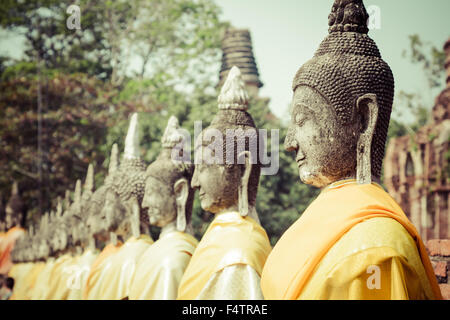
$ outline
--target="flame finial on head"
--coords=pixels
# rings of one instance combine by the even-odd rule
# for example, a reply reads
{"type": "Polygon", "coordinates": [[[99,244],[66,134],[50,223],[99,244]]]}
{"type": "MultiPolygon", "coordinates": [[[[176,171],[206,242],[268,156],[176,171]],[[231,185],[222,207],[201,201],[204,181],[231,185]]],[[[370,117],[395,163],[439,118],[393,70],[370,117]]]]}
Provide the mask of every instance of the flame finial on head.
{"type": "Polygon", "coordinates": [[[65,211],[69,209],[71,203],[70,196],[70,191],[68,190],[66,190],[65,193],[64,205],[64,209],[65,211]]]}
{"type": "Polygon", "coordinates": [[[56,213],[57,217],[61,217],[63,212],[63,207],[61,197],[58,196],[57,200],[57,204],[56,213]]]}
{"type": "Polygon", "coordinates": [[[139,142],[138,121],[138,115],[137,113],[133,113],[131,117],[129,126],[125,142],[124,158],[129,159],[135,159],[140,158],[139,142]]]}
{"type": "Polygon", "coordinates": [[[179,132],[179,128],[180,129],[178,120],[175,116],[171,116],[169,119],[162,138],[161,140],[163,149],[164,148],[172,148],[183,140],[183,135],[179,132]]]}
{"type": "Polygon", "coordinates": [[[87,172],[85,181],[83,189],[84,189],[84,192],[93,192],[94,186],[94,169],[93,164],[90,163],[88,167],[88,171],[87,172]]]}
{"type": "Polygon", "coordinates": [[[118,146],[115,142],[115,144],[113,144],[111,151],[110,159],[108,171],[108,175],[110,175],[116,171],[119,165],[119,157],[118,146]]]}
{"type": "Polygon", "coordinates": [[[73,203],[77,205],[80,205],[81,201],[82,193],[81,189],[82,189],[81,185],[81,181],[79,178],[76,182],[76,184],[74,194],[74,201],[73,203]]]}
{"type": "Polygon", "coordinates": [[[248,108],[249,97],[247,92],[245,86],[241,73],[238,67],[233,66],[229,73],[218,98],[218,103],[219,109],[226,110],[247,110],[248,108]]]}
{"type": "Polygon", "coordinates": [[[11,192],[11,196],[13,196],[18,195],[19,191],[18,189],[18,185],[17,181],[14,181],[12,187],[11,192]]]}

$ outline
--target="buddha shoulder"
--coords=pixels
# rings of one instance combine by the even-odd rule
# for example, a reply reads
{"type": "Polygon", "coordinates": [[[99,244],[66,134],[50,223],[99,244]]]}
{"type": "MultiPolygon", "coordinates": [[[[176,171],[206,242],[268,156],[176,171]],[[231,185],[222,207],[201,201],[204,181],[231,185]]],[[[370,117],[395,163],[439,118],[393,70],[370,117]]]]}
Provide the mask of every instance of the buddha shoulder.
{"type": "Polygon", "coordinates": [[[393,219],[389,218],[380,217],[378,218],[372,218],[357,224],[338,240],[327,255],[328,256],[335,254],[343,258],[368,249],[385,247],[394,249],[400,255],[407,257],[418,254],[416,245],[414,240],[408,232],[400,223],[393,219]]]}

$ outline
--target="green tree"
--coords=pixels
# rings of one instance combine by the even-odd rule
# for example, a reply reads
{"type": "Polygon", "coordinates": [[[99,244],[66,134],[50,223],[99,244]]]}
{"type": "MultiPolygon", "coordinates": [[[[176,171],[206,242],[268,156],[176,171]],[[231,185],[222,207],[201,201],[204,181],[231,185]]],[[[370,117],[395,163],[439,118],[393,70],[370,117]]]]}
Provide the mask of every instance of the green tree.
{"type": "MultiPolygon", "coordinates": [[[[398,136],[401,136],[415,132],[429,121],[430,115],[431,101],[426,100],[424,96],[424,92],[407,92],[402,90],[397,95],[396,104],[394,107],[394,115],[389,128],[388,139],[398,136]],[[399,120],[405,113],[410,114],[414,117],[411,122],[399,120]]],[[[445,71],[444,67],[445,61],[445,52],[441,49],[439,49],[427,42],[423,42],[418,35],[409,35],[410,45],[408,49],[403,51],[403,56],[414,64],[420,65],[423,71],[427,84],[425,88],[425,93],[430,97],[435,90],[443,87],[445,71]]]]}
{"type": "Polygon", "coordinates": [[[105,156],[97,146],[104,144],[111,113],[109,106],[110,95],[103,93],[109,90],[105,84],[93,78],[80,74],[68,75],[58,74],[47,78],[43,81],[37,81],[36,76],[22,77],[0,83],[0,169],[3,173],[0,178],[0,188],[3,194],[7,194],[13,180],[18,181],[22,197],[32,215],[49,210],[55,203],[57,195],[63,196],[66,189],[73,190],[76,180],[85,176],[88,164],[92,161],[101,172],[105,156]]]}
{"type": "Polygon", "coordinates": [[[159,140],[169,114],[175,114],[183,121],[191,109],[198,108],[210,98],[202,96],[199,87],[211,87],[214,72],[205,65],[206,60],[218,65],[220,60],[220,36],[227,24],[219,20],[220,9],[210,0],[126,1],[108,1],[82,0],[78,2],[81,9],[81,30],[68,30],[66,26],[66,9],[72,2],[48,1],[5,2],[0,8],[0,26],[12,33],[23,34],[27,45],[24,61],[13,61],[1,57],[0,113],[1,139],[0,167],[6,173],[0,180],[0,193],[8,194],[12,179],[18,180],[24,199],[33,214],[48,211],[57,195],[62,196],[66,188],[73,189],[76,179],[84,177],[89,161],[95,164],[97,188],[102,182],[111,145],[117,141],[122,149],[129,116],[132,112],[142,112],[142,124],[143,148],[146,160],[151,162],[159,151],[159,140]],[[126,75],[131,60],[144,56],[148,59],[138,77],[131,78],[126,75]],[[196,87],[176,90],[179,83],[196,87]]]}

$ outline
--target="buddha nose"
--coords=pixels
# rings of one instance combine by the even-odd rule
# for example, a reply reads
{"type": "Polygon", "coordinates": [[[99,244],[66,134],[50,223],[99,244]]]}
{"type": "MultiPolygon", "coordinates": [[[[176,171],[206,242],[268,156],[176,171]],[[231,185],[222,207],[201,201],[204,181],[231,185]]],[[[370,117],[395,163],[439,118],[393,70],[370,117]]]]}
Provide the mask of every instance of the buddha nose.
{"type": "Polygon", "coordinates": [[[93,226],[92,219],[93,218],[89,217],[86,222],[86,226],[88,231],[91,231],[93,226]]]}
{"type": "Polygon", "coordinates": [[[191,182],[191,186],[193,189],[201,187],[200,186],[198,180],[198,175],[197,171],[198,173],[197,167],[195,167],[194,170],[193,176],[191,182]]]}
{"type": "Polygon", "coordinates": [[[295,130],[291,124],[288,128],[287,134],[284,142],[284,146],[285,150],[289,152],[298,150],[299,146],[297,140],[295,139],[294,130],[295,130]]]}

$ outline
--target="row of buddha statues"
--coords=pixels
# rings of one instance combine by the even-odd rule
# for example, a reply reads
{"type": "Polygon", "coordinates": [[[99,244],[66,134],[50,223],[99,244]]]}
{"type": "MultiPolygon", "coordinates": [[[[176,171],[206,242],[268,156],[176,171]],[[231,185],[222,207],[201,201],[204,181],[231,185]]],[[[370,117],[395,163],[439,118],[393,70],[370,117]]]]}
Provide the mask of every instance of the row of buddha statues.
{"type": "Polygon", "coordinates": [[[394,94],[394,79],[390,67],[382,58],[375,42],[368,36],[367,13],[362,0],[335,0],[328,18],[329,33],[313,57],[300,68],[294,78],[291,120],[284,143],[286,151],[294,153],[301,181],[321,189],[320,194],[285,232],[273,248],[255,210],[261,166],[259,157],[250,152],[248,143],[241,149],[208,138],[208,132],[213,130],[225,136],[234,130],[241,132],[257,128],[248,110],[249,98],[238,67],[231,68],[218,98],[218,110],[209,127],[205,128],[195,141],[195,148],[203,156],[193,164],[173,160],[173,149],[183,138],[176,117],[171,117],[161,140],[162,148],[156,160],[147,166],[140,155],[137,113],[131,117],[120,164],[117,144],[112,147],[108,174],[102,186],[94,190],[94,168],[90,166],[83,186],[77,181],[72,203],[68,194],[52,213],[43,216],[38,227],[31,229],[17,241],[12,254],[15,264],[9,274],[16,279],[15,298],[22,299],[347,299],[443,299],[423,243],[417,231],[399,206],[380,184],[381,169],[394,94]],[[197,240],[192,233],[191,218],[194,194],[197,189],[202,209],[213,214],[214,218],[201,238],[197,240]],[[149,235],[150,226],[161,227],[161,233],[155,242],[149,235]],[[212,159],[217,148],[223,151],[223,163],[215,163],[212,159]],[[103,248],[96,248],[99,242],[108,244],[103,248]]]}

